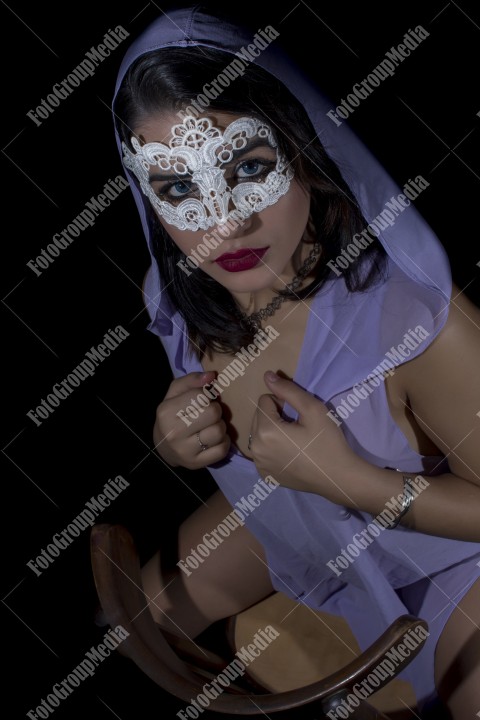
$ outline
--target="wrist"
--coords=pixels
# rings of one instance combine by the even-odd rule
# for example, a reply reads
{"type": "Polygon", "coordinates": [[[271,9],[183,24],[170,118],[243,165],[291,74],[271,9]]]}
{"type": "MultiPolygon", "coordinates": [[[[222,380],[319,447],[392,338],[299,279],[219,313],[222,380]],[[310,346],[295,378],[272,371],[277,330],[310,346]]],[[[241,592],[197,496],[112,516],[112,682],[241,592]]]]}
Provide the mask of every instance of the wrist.
{"type": "Polygon", "coordinates": [[[369,462],[352,452],[351,455],[341,464],[336,467],[330,478],[332,483],[325,478],[323,484],[325,489],[324,496],[333,502],[376,515],[382,511],[394,497],[399,511],[402,510],[405,485],[402,476],[415,477],[414,473],[402,473],[392,468],[380,467],[369,462]]]}
{"type": "Polygon", "coordinates": [[[321,495],[332,502],[342,505],[347,505],[351,507],[361,507],[357,501],[363,482],[361,478],[368,479],[371,465],[352,450],[342,453],[341,460],[324,469],[324,464],[310,462],[307,475],[310,491],[321,495]]]}
{"type": "Polygon", "coordinates": [[[403,489],[402,493],[398,496],[397,500],[399,504],[399,510],[395,518],[388,528],[393,529],[397,527],[400,522],[411,508],[411,505],[416,494],[411,476],[402,473],[403,489]]]}

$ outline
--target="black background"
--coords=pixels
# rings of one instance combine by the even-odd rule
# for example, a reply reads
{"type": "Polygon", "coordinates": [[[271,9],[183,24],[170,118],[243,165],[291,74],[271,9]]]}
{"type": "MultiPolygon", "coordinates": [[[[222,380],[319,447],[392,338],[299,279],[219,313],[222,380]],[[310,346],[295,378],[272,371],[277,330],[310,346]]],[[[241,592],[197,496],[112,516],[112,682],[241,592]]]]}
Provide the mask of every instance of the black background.
{"type": "MultiPolygon", "coordinates": [[[[108,479],[121,473],[131,485],[98,520],[120,522],[130,527],[144,559],[160,545],[173,545],[176,525],[216,488],[207,472],[171,472],[152,451],[151,431],[156,408],[172,378],[159,339],[147,332],[140,288],[149,258],[130,191],[126,191],[38,277],[26,266],[82,209],[87,200],[101,192],[106,181],[122,173],[113,135],[109,108],[118,67],[129,42],[160,13],[180,4],[97,2],[87,0],[81,3],[0,4],[3,32],[1,81],[3,105],[2,172],[3,280],[4,382],[10,399],[5,402],[3,508],[2,628],[11,636],[6,655],[13,680],[22,686],[17,694],[3,693],[13,703],[8,717],[25,717],[104,635],[92,622],[96,601],[89,563],[88,531],[84,533],[38,578],[25,564],[64,529],[108,479]],[[39,428],[25,414],[79,363],[91,346],[100,343],[106,331],[121,323],[131,335],[39,428]],[[26,115],[79,63],[90,48],[99,44],[107,30],[121,24],[131,35],[38,128],[26,115]]],[[[278,41],[337,103],[373,69],[408,30],[421,23],[431,34],[355,112],[349,121],[401,186],[420,173],[432,184],[416,203],[447,249],[456,283],[480,306],[478,219],[480,197],[478,54],[480,43],[480,14],[477,2],[435,0],[394,3],[371,2],[299,3],[289,0],[267,9],[254,2],[238,2],[237,14],[251,23],[254,31],[270,24],[281,32],[278,41]]],[[[57,718],[96,717],[129,719],[166,713],[172,717],[184,705],[168,697],[128,662],[114,655],[54,711],[57,718]]]]}

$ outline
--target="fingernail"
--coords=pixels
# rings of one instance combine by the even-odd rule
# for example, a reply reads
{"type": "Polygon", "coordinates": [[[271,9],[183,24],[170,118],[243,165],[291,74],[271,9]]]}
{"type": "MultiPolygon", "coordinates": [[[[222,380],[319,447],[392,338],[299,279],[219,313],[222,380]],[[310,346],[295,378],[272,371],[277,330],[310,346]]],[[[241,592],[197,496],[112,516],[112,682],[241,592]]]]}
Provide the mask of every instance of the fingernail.
{"type": "Polygon", "coordinates": [[[277,374],[271,371],[267,371],[265,375],[267,380],[271,382],[275,382],[278,381],[279,377],[277,374]]]}

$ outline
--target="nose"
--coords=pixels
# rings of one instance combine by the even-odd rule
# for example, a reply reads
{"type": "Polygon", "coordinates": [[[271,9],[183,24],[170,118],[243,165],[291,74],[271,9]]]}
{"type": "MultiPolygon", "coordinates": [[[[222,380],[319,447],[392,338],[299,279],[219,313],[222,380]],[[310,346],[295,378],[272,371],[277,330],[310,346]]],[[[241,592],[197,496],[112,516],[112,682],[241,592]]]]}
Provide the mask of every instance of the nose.
{"type": "Polygon", "coordinates": [[[229,201],[229,213],[225,221],[216,223],[209,231],[210,233],[214,232],[224,239],[234,239],[243,236],[252,226],[252,213],[246,218],[243,217],[231,200],[229,201]]]}

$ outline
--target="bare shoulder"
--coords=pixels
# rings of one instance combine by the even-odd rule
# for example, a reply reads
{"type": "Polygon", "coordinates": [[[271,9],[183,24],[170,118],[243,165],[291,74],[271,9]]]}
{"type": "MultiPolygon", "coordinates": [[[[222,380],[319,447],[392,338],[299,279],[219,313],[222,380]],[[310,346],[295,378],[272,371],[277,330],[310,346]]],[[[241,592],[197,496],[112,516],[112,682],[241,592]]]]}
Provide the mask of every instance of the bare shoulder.
{"type": "Polygon", "coordinates": [[[480,359],[480,308],[473,304],[457,286],[453,285],[451,298],[448,308],[448,316],[443,328],[437,336],[420,355],[398,368],[398,373],[408,379],[409,384],[426,373],[443,374],[451,374],[454,368],[459,369],[463,366],[467,368],[476,364],[477,370],[480,359]]]}

